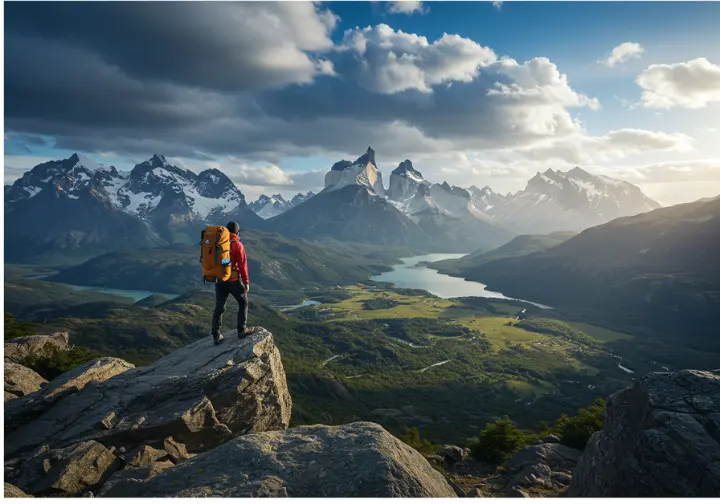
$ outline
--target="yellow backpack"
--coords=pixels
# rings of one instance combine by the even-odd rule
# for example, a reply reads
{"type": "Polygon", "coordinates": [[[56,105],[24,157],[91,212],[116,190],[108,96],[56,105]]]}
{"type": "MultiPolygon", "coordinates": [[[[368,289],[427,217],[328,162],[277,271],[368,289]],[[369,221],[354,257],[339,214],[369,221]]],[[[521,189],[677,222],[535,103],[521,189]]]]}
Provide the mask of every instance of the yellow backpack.
{"type": "Polygon", "coordinates": [[[230,255],[230,232],[225,226],[207,226],[203,231],[201,235],[201,256],[200,261],[202,265],[203,280],[209,282],[214,283],[218,281],[224,282],[231,278],[230,255]]]}

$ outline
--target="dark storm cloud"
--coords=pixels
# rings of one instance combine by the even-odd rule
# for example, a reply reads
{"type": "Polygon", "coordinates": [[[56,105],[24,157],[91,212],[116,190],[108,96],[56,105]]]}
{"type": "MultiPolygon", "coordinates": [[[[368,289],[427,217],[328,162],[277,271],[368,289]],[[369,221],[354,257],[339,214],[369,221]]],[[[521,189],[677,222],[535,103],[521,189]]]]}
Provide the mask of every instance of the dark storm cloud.
{"type": "Polygon", "coordinates": [[[7,3],[5,48],[6,126],[10,131],[54,136],[58,148],[146,155],[151,152],[198,159],[231,155],[277,163],[283,156],[325,153],[353,153],[369,144],[388,155],[405,155],[465,148],[487,148],[526,144],[532,140],[566,135],[577,131],[565,107],[583,105],[583,98],[573,92],[548,60],[536,60],[526,65],[496,60],[493,52],[468,39],[447,35],[435,42],[380,26],[348,32],[341,44],[333,46],[329,36],[336,20],[332,14],[310,3],[177,3],[173,2],[95,3],[27,3],[7,3]]]}

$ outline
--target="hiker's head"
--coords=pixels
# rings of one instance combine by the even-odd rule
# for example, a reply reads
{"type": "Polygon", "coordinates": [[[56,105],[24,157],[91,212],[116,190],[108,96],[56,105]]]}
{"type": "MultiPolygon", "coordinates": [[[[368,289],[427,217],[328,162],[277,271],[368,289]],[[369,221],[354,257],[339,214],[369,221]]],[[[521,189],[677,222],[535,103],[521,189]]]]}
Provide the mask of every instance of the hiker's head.
{"type": "Polygon", "coordinates": [[[226,227],[229,231],[234,234],[238,234],[239,230],[239,224],[235,221],[229,221],[226,227]]]}

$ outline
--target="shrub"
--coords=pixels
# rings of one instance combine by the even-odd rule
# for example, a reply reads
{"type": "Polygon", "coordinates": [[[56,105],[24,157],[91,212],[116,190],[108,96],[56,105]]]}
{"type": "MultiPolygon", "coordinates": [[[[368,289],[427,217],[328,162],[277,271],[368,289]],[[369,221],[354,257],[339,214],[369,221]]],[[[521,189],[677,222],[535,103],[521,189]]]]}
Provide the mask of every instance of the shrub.
{"type": "Polygon", "coordinates": [[[470,446],[472,457],[479,461],[501,464],[506,460],[514,453],[528,443],[528,438],[513,422],[506,416],[501,419],[488,423],[482,431],[479,436],[470,446]]]}
{"type": "Polygon", "coordinates": [[[8,340],[19,337],[31,335],[35,334],[35,326],[31,322],[19,321],[10,313],[4,312],[4,339],[8,340]]]}
{"type": "Polygon", "coordinates": [[[409,446],[421,453],[428,454],[436,454],[440,447],[439,445],[436,445],[427,440],[421,438],[418,427],[412,427],[410,428],[406,428],[404,434],[398,436],[399,439],[409,446]]]}
{"type": "Polygon", "coordinates": [[[90,348],[74,346],[66,350],[56,349],[42,355],[33,355],[26,358],[22,364],[38,373],[47,380],[51,380],[64,373],[80,365],[93,360],[104,356],[100,353],[90,348]]]}
{"type": "Polygon", "coordinates": [[[603,429],[606,401],[601,398],[597,398],[589,407],[580,409],[577,415],[571,417],[565,414],[561,415],[553,426],[552,431],[560,436],[562,444],[581,450],[583,450],[589,439],[593,433],[603,429]]]}

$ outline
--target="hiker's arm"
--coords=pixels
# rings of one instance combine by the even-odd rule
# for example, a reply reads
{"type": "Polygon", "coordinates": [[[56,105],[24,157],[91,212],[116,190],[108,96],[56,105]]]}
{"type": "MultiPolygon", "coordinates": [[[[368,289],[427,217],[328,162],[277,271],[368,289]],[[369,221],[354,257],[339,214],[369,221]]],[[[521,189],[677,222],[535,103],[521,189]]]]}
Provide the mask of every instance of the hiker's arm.
{"type": "Polygon", "coordinates": [[[246,255],[244,247],[241,242],[236,244],[238,249],[236,269],[239,273],[242,281],[245,286],[249,287],[249,279],[248,272],[246,255]]]}

